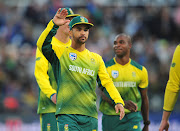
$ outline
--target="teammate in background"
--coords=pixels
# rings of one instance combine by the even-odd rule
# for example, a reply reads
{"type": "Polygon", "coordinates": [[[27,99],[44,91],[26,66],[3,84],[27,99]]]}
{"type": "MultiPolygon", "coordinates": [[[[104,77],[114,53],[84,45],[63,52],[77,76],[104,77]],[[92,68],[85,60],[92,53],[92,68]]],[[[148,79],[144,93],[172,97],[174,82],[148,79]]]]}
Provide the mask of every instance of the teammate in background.
{"type": "Polygon", "coordinates": [[[85,48],[85,43],[88,38],[89,33],[89,29],[93,26],[85,17],[79,16],[73,18],[70,23],[65,19],[67,14],[67,9],[62,9],[64,10],[59,9],[52,20],[49,23],[39,38],[37,45],[40,50],[50,63],[51,63],[55,77],[58,87],[57,91],[57,95],[56,114],[58,118],[58,128],[60,131],[63,130],[78,131],[76,130],[91,131],[96,131],[98,128],[98,115],[96,105],[96,93],[95,93],[97,74],[101,80],[104,87],[105,87],[116,104],[115,107],[117,114],[120,110],[120,121],[124,116],[124,103],[120,95],[114,85],[106,70],[104,63],[102,59],[98,54],[91,52],[85,48]],[[71,47],[67,47],[52,45],[51,42],[53,37],[56,33],[57,29],[67,23],[69,23],[70,31],[69,33],[72,39],[71,47]],[[40,41],[44,41],[43,43],[40,41]]]}
{"type": "Polygon", "coordinates": [[[171,65],[169,74],[169,78],[168,83],[167,83],[165,92],[164,101],[163,114],[160,126],[159,131],[164,131],[162,130],[168,131],[169,125],[169,118],[177,100],[179,94],[180,86],[180,57],[179,59],[180,55],[180,43],[176,48],[175,52],[174,53],[171,65]]]}
{"type": "Polygon", "coordinates": [[[145,67],[140,65],[134,61],[130,58],[130,50],[132,46],[132,44],[130,36],[126,34],[122,33],[116,36],[114,42],[114,46],[113,46],[115,54],[115,57],[109,61],[105,63],[107,70],[114,83],[114,84],[121,95],[124,101],[125,105],[125,117],[120,121],[119,122],[118,117],[113,107],[113,102],[109,96],[106,89],[101,85],[101,81],[98,82],[101,92],[102,95],[100,103],[100,109],[99,109],[103,114],[102,121],[102,125],[103,131],[141,131],[140,123],[143,115],[144,125],[143,131],[148,131],[148,125],[150,124],[149,117],[149,102],[147,94],[148,80],[148,75],[147,71],[145,67]],[[140,113],[141,110],[142,116],[140,113]]]}
{"type": "MultiPolygon", "coordinates": [[[[39,50],[37,47],[36,53],[36,57],[35,72],[34,72],[37,82],[39,86],[39,91],[38,108],[37,113],[40,114],[40,119],[41,129],[42,131],[46,131],[49,129],[52,131],[57,131],[57,121],[55,116],[56,108],[56,100],[57,86],[52,68],[49,62],[48,61],[39,50]]],[[[71,44],[71,40],[69,37],[69,28],[68,23],[60,27],[59,28],[55,36],[53,36],[51,44],[59,46],[59,45],[66,46],[70,46],[71,44]]],[[[74,17],[79,15],[78,14],[74,14],[71,8],[65,8],[68,12],[68,14],[65,18],[70,20],[74,17]]],[[[39,41],[42,42],[44,41],[39,41]]]]}

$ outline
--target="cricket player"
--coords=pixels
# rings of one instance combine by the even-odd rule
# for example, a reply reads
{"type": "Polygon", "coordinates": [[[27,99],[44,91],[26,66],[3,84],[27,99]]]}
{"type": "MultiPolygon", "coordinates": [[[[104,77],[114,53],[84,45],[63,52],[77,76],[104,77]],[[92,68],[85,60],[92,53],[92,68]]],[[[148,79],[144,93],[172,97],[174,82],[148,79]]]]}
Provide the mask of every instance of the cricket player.
{"type": "Polygon", "coordinates": [[[96,105],[96,94],[95,92],[97,75],[98,75],[103,85],[106,89],[115,103],[115,107],[117,114],[120,110],[120,121],[124,116],[124,103],[119,93],[113,84],[112,80],[109,76],[106,70],[102,57],[95,53],[91,52],[85,48],[85,42],[87,41],[89,33],[89,29],[94,25],[88,22],[86,18],[82,16],[78,16],[73,18],[70,23],[65,19],[68,13],[66,9],[59,9],[52,20],[49,23],[46,28],[41,35],[38,40],[37,45],[40,50],[50,63],[51,63],[57,85],[58,85],[57,91],[57,95],[56,114],[58,118],[58,128],[60,131],[65,130],[75,131],[79,130],[86,131],[96,131],[98,128],[98,115],[96,105]],[[70,47],[59,46],[53,45],[51,43],[53,37],[56,33],[59,27],[67,23],[69,23],[70,32],[69,33],[72,40],[72,43],[70,47]],[[44,41],[43,43],[40,41],[44,41]]]}
{"type": "MultiPolygon", "coordinates": [[[[56,99],[57,89],[57,85],[52,68],[51,64],[48,61],[39,50],[37,47],[36,53],[36,57],[35,72],[34,72],[37,82],[39,86],[39,91],[38,108],[37,112],[40,116],[40,120],[41,128],[42,131],[57,131],[57,121],[55,116],[56,108],[56,99]]],[[[54,45],[59,46],[59,45],[64,46],[66,47],[71,45],[71,40],[69,36],[69,28],[68,23],[66,23],[58,29],[56,34],[57,35],[53,36],[51,43],[54,45]]],[[[71,20],[73,17],[78,16],[80,16],[78,14],[74,14],[71,8],[64,8],[67,10],[68,14],[65,18],[71,20]]],[[[43,44],[43,40],[38,42],[42,42],[43,44]]]]}
{"type": "Polygon", "coordinates": [[[101,81],[99,81],[99,86],[102,92],[102,95],[100,103],[100,108],[99,110],[103,113],[102,122],[102,127],[103,131],[141,131],[140,123],[142,120],[142,115],[143,117],[144,124],[143,131],[148,131],[148,125],[150,124],[149,117],[149,103],[147,94],[148,80],[148,75],[147,71],[145,67],[139,64],[130,58],[130,50],[132,46],[131,37],[125,33],[121,33],[116,36],[114,40],[114,46],[113,46],[115,54],[115,57],[109,61],[108,60],[105,64],[107,69],[108,74],[109,74],[113,81],[115,86],[121,95],[125,103],[125,117],[120,121],[119,122],[118,116],[115,111],[114,108],[113,102],[109,96],[109,94],[106,89],[102,86],[101,81]]]}
{"type": "Polygon", "coordinates": [[[180,88],[180,43],[176,48],[175,52],[174,53],[171,65],[169,74],[169,78],[168,83],[167,83],[165,92],[164,101],[163,114],[160,126],[159,131],[164,131],[162,130],[168,131],[169,125],[169,118],[174,107],[178,97],[180,88]]]}

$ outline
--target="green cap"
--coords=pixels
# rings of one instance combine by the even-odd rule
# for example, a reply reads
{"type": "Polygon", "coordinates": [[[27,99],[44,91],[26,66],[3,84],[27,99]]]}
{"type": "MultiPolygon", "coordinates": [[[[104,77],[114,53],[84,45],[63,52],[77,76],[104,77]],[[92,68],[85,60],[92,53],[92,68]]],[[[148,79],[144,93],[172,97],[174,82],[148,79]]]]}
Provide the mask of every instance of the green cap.
{"type": "Polygon", "coordinates": [[[69,14],[65,17],[67,18],[68,17],[72,17],[81,16],[78,14],[74,14],[74,13],[71,8],[61,8],[61,12],[63,9],[66,9],[68,13],[69,14]]]}
{"type": "Polygon", "coordinates": [[[69,25],[70,31],[75,25],[80,24],[84,24],[89,25],[89,29],[90,28],[95,25],[93,25],[93,24],[88,22],[88,19],[82,16],[78,16],[74,17],[70,22],[69,25]]]}

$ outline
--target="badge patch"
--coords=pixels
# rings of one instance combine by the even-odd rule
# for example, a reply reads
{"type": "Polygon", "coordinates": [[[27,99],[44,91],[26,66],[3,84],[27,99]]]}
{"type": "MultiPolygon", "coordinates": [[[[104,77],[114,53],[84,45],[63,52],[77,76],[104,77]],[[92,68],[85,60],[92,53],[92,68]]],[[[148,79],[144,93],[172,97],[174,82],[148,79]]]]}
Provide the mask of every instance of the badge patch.
{"type": "Polygon", "coordinates": [[[47,131],[50,131],[51,130],[51,126],[49,122],[47,125],[47,131]]]}
{"type": "Polygon", "coordinates": [[[81,16],[81,18],[80,16],[81,22],[85,22],[85,18],[81,16]]]}
{"type": "Polygon", "coordinates": [[[136,77],[136,72],[132,72],[132,76],[135,77],[136,77]]]}
{"type": "Polygon", "coordinates": [[[172,63],[171,66],[171,67],[175,67],[176,63],[172,63]]]}
{"type": "Polygon", "coordinates": [[[91,63],[94,64],[95,64],[95,59],[93,58],[91,58],[91,63]]]}
{"type": "Polygon", "coordinates": [[[114,70],[112,72],[112,76],[113,78],[117,78],[119,76],[119,72],[114,70]]]}
{"type": "Polygon", "coordinates": [[[77,59],[77,54],[73,53],[69,53],[69,58],[74,61],[75,60],[77,59]]]}
{"type": "Polygon", "coordinates": [[[65,124],[64,127],[64,131],[69,131],[68,126],[68,124],[65,124]]]}

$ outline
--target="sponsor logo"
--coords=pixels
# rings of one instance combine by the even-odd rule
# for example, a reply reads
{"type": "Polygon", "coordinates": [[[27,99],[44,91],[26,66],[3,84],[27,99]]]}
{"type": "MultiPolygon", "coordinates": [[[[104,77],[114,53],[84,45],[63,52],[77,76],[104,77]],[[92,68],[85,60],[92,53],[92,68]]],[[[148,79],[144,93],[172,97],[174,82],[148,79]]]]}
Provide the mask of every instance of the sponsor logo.
{"type": "Polygon", "coordinates": [[[94,64],[95,64],[95,59],[93,58],[91,58],[91,63],[94,64]]]}
{"type": "Polygon", "coordinates": [[[133,128],[134,129],[138,129],[138,125],[134,125],[133,128]]]}
{"type": "Polygon", "coordinates": [[[69,53],[69,58],[74,61],[75,60],[77,59],[77,54],[75,53],[69,53]]]}
{"type": "Polygon", "coordinates": [[[136,77],[136,72],[132,72],[132,76],[135,77],[136,77]]]}
{"type": "Polygon", "coordinates": [[[119,76],[119,72],[114,70],[112,70],[112,74],[111,72],[113,78],[117,78],[119,76]]]}
{"type": "Polygon", "coordinates": [[[120,81],[118,82],[114,82],[115,87],[136,87],[136,82],[131,81],[127,81],[123,82],[124,81],[120,81]]]}
{"type": "Polygon", "coordinates": [[[36,60],[37,61],[41,59],[41,57],[37,57],[36,60]]]}

